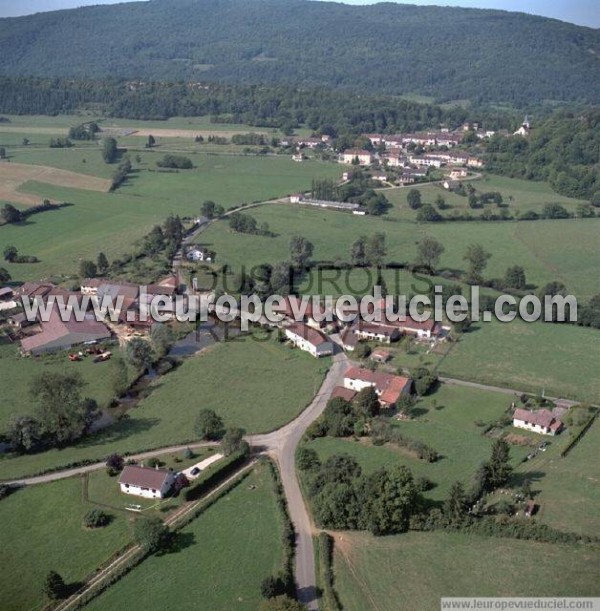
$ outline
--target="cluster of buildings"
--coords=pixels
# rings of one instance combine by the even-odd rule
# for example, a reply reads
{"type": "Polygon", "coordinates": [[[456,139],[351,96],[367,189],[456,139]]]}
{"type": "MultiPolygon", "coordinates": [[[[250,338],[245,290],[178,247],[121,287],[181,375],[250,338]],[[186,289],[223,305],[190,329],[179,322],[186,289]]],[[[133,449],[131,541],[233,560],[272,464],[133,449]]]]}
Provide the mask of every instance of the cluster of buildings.
{"type": "Polygon", "coordinates": [[[169,303],[174,297],[179,287],[177,277],[169,276],[159,283],[146,286],[144,293],[138,284],[113,282],[105,279],[95,278],[82,280],[80,291],[69,291],[50,283],[38,282],[27,282],[17,288],[4,287],[1,291],[0,302],[12,311],[7,320],[12,336],[19,340],[22,352],[35,355],[69,349],[77,345],[93,343],[111,339],[112,331],[106,323],[98,321],[93,310],[93,300],[101,303],[104,297],[110,298],[115,305],[120,297],[122,302],[118,314],[117,326],[128,332],[136,330],[148,331],[154,322],[149,315],[151,299],[158,295],[164,296],[166,304],[161,312],[169,311],[169,303]],[[31,321],[20,307],[24,301],[40,300],[43,306],[38,309],[37,317],[31,321]],[[81,315],[73,312],[74,307],[78,309],[81,315]],[[45,309],[48,316],[41,316],[45,309]]]}

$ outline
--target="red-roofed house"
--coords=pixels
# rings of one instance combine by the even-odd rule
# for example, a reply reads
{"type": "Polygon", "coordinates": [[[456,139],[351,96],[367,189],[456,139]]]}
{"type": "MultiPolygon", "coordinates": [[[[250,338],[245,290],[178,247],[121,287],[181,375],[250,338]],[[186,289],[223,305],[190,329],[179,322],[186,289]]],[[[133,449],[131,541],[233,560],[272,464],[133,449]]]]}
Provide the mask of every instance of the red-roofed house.
{"type": "Polygon", "coordinates": [[[425,321],[420,322],[413,319],[407,315],[405,321],[399,321],[391,323],[399,328],[403,332],[407,334],[414,335],[419,339],[426,338],[428,339],[439,335],[441,330],[441,326],[431,318],[425,321]]]}
{"type": "Polygon", "coordinates": [[[399,339],[400,334],[400,330],[394,326],[360,321],[355,326],[354,324],[353,329],[358,338],[362,340],[373,340],[386,343],[390,343],[399,339]]]}
{"type": "Polygon", "coordinates": [[[174,471],[155,468],[151,468],[134,465],[126,465],[119,478],[121,492],[148,498],[163,498],[169,491],[175,479],[174,471]]]}
{"type": "Polygon", "coordinates": [[[547,409],[542,409],[531,411],[521,408],[517,408],[514,413],[513,418],[513,426],[546,435],[554,435],[561,431],[563,426],[561,421],[553,415],[551,411],[547,409]]]}
{"type": "Polygon", "coordinates": [[[316,358],[333,354],[333,344],[323,333],[303,323],[295,323],[285,328],[286,337],[295,345],[301,349],[308,352],[316,358]]]}
{"type": "Polygon", "coordinates": [[[410,393],[412,386],[412,380],[406,377],[393,375],[377,371],[373,371],[363,368],[352,367],[346,371],[344,378],[344,387],[357,392],[368,387],[373,387],[377,393],[381,406],[386,408],[393,407],[401,397],[410,393]]]}
{"type": "Polygon", "coordinates": [[[371,164],[373,160],[373,156],[369,151],[361,149],[346,149],[340,156],[340,163],[353,164],[358,158],[358,164],[362,166],[366,166],[371,164]]]}
{"type": "Polygon", "coordinates": [[[350,402],[353,400],[357,393],[356,391],[346,388],[342,386],[335,386],[329,399],[340,398],[350,402]]]}

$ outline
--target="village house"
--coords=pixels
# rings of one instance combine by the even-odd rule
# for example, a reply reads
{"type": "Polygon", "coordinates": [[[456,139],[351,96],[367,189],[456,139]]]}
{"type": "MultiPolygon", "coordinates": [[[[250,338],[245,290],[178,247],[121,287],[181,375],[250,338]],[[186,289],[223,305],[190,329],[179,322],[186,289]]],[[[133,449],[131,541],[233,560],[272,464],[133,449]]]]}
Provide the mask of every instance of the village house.
{"type": "Polygon", "coordinates": [[[471,167],[480,168],[484,166],[484,162],[480,159],[476,157],[469,157],[466,162],[466,166],[471,167]]]}
{"type": "Polygon", "coordinates": [[[339,162],[347,164],[354,164],[358,159],[358,164],[362,166],[366,166],[370,165],[373,161],[373,155],[368,151],[361,149],[347,149],[340,155],[339,162]]]}
{"type": "Polygon", "coordinates": [[[304,198],[303,194],[294,194],[290,196],[290,203],[298,203],[302,202],[304,198]]]}
{"type": "Polygon", "coordinates": [[[541,409],[532,411],[520,408],[516,408],[513,417],[513,426],[531,431],[537,433],[547,435],[554,435],[560,432],[563,427],[562,423],[549,409],[541,409]]]}
{"type": "Polygon", "coordinates": [[[344,388],[358,392],[364,388],[373,387],[378,397],[381,407],[386,408],[391,408],[395,406],[401,397],[410,394],[412,387],[412,380],[406,377],[393,375],[377,371],[373,371],[363,368],[352,367],[345,372],[344,377],[344,388]]]}
{"type": "Polygon", "coordinates": [[[431,318],[425,321],[417,321],[407,315],[405,321],[397,321],[393,323],[401,331],[406,334],[415,336],[419,339],[429,339],[438,336],[441,331],[441,326],[431,318]]]}
{"type": "Polygon", "coordinates": [[[292,155],[292,160],[296,162],[302,162],[304,159],[305,158],[303,154],[301,153],[297,153],[292,155]]]}
{"type": "Polygon", "coordinates": [[[384,343],[390,343],[399,339],[400,333],[398,327],[370,322],[364,322],[360,321],[351,328],[360,340],[372,340],[384,343]]]}
{"type": "Polygon", "coordinates": [[[132,465],[126,465],[120,475],[119,482],[121,492],[146,498],[164,498],[168,493],[176,479],[173,471],[169,470],[132,465]]]}
{"type": "Polygon", "coordinates": [[[437,157],[428,155],[424,155],[422,156],[410,156],[409,160],[411,164],[418,166],[432,167],[439,168],[444,164],[443,160],[437,157]]]}
{"type": "Polygon", "coordinates": [[[370,359],[374,361],[379,363],[384,364],[392,357],[392,354],[387,350],[380,348],[375,348],[370,355],[370,359]]]}
{"type": "Polygon", "coordinates": [[[191,261],[212,262],[214,253],[205,248],[201,247],[193,247],[186,252],[186,258],[191,261]]]}
{"type": "Polygon", "coordinates": [[[330,399],[340,398],[346,401],[351,402],[356,396],[357,392],[351,389],[344,388],[343,386],[335,386],[330,396],[330,399]]]}
{"type": "Polygon", "coordinates": [[[285,328],[285,336],[297,347],[308,352],[313,356],[317,358],[333,354],[333,343],[320,331],[303,323],[295,323],[285,328]]]}
{"type": "Polygon", "coordinates": [[[35,324],[37,324],[37,320],[33,321],[28,320],[27,315],[23,312],[19,312],[8,317],[7,321],[10,326],[16,329],[20,330],[28,326],[35,324]]]}
{"type": "Polygon", "coordinates": [[[452,169],[449,175],[450,180],[458,180],[458,179],[466,177],[468,175],[468,171],[464,168],[454,168],[456,169],[452,169]]]}
{"type": "Polygon", "coordinates": [[[382,160],[385,165],[389,167],[402,167],[406,165],[407,159],[404,154],[397,152],[390,152],[392,153],[387,153],[383,156],[382,160]]]}
{"type": "Polygon", "coordinates": [[[80,288],[81,293],[87,295],[96,295],[100,285],[107,281],[99,278],[87,278],[82,280],[80,288]]]}

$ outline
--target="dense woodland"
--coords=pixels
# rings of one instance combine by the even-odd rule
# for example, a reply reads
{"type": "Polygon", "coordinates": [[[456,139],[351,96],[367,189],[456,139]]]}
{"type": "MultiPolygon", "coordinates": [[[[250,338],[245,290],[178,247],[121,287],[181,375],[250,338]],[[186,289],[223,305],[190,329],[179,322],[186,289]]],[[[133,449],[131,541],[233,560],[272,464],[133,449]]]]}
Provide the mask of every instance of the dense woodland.
{"type": "Polygon", "coordinates": [[[303,87],[321,86],[352,89],[355,93],[422,94],[440,101],[468,99],[475,103],[496,102],[518,106],[547,101],[596,102],[600,97],[600,31],[540,17],[503,11],[385,4],[353,6],[330,2],[309,2],[305,0],[156,0],[149,2],[90,7],[0,20],[1,74],[10,75],[138,78],[239,83],[291,84],[303,87]]]}
{"type": "Polygon", "coordinates": [[[0,113],[13,114],[42,114],[51,115],[84,111],[107,116],[134,119],[165,119],[176,116],[193,116],[210,115],[214,122],[244,123],[261,127],[281,127],[286,131],[301,125],[333,135],[340,133],[385,132],[390,133],[439,126],[440,122],[458,126],[468,118],[475,120],[492,129],[516,127],[522,118],[520,113],[496,110],[486,107],[465,109],[457,106],[445,108],[438,105],[418,103],[388,96],[350,96],[342,91],[322,88],[302,89],[285,86],[233,86],[207,83],[203,85],[166,82],[148,82],[143,84],[111,80],[84,80],[14,77],[0,77],[0,113]]]}
{"type": "Polygon", "coordinates": [[[595,109],[580,113],[557,112],[543,121],[525,138],[517,136],[511,138],[495,137],[488,143],[488,169],[493,172],[521,178],[548,181],[557,192],[567,196],[592,199],[593,204],[600,207],[600,175],[598,167],[600,160],[600,110],[595,109]]]}

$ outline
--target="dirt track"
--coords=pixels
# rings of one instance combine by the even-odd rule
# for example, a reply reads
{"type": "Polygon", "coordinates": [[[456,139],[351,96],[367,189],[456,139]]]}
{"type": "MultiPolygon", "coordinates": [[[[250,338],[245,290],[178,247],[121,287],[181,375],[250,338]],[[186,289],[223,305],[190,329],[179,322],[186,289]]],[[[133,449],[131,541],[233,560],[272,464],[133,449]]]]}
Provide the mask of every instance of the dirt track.
{"type": "Polygon", "coordinates": [[[111,180],[50,167],[16,163],[12,162],[0,162],[0,200],[10,201],[27,205],[35,205],[40,203],[40,197],[19,191],[20,186],[31,180],[57,186],[103,192],[108,192],[111,185],[111,180]]]}

